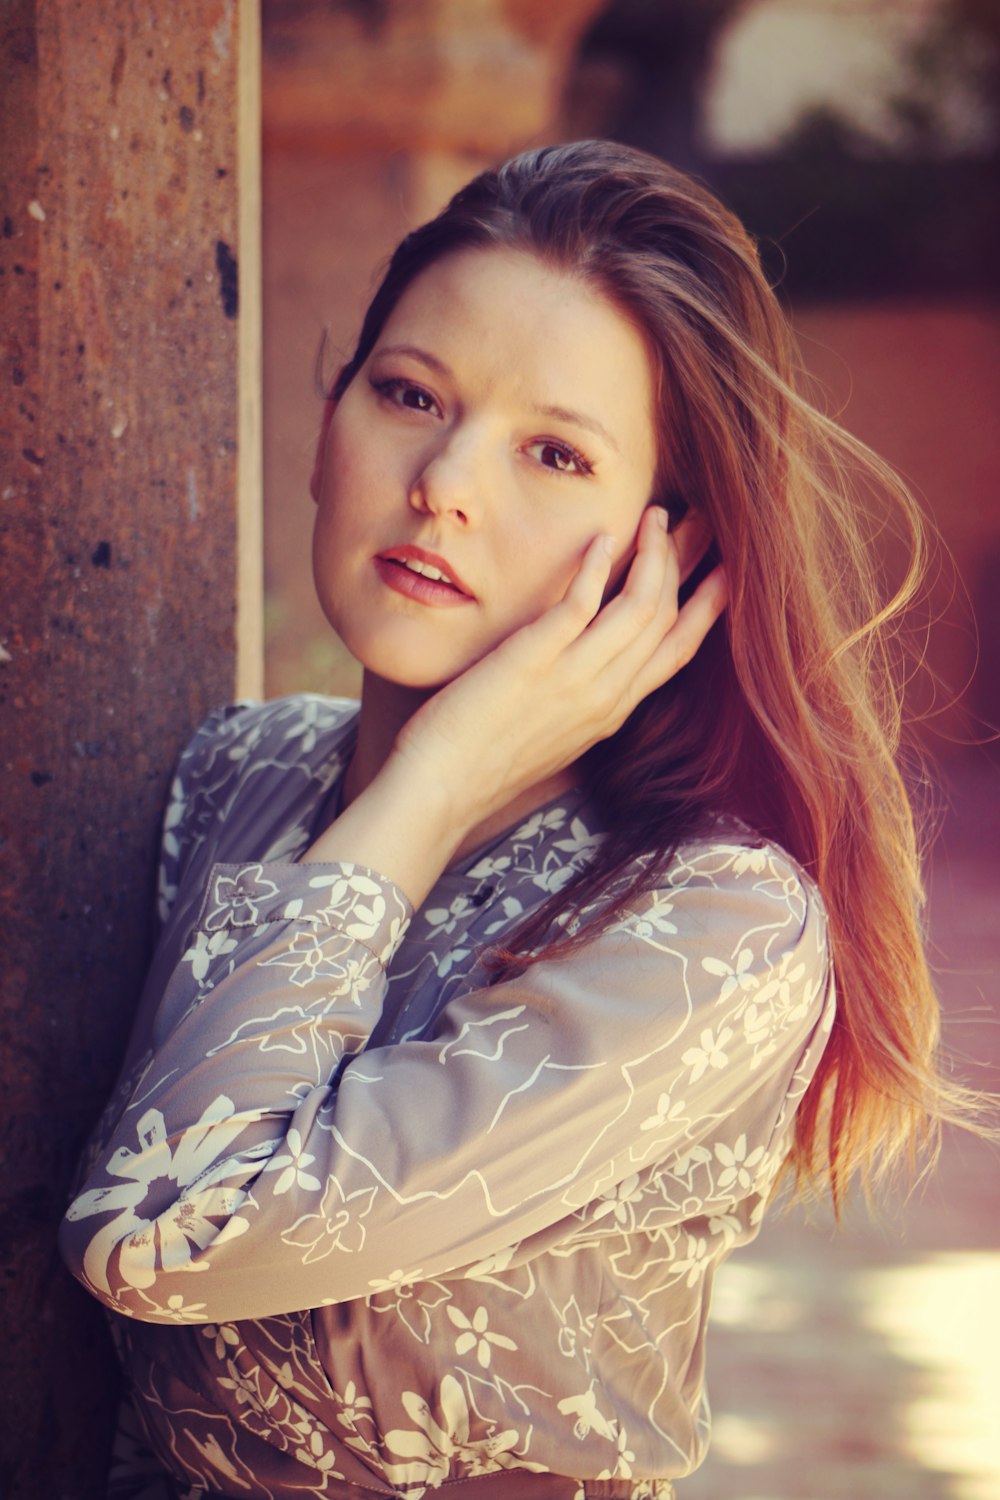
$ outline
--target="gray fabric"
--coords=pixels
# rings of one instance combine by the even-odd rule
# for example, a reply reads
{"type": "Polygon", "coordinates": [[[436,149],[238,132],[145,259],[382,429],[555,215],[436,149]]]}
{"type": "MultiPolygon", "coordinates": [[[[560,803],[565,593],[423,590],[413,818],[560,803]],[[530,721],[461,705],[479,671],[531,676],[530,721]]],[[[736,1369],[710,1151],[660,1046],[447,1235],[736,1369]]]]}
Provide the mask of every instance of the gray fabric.
{"type": "Polygon", "coordinates": [[[113,1311],[140,1422],[169,1470],[192,1486],[247,1497],[348,1494],[344,1484],[415,1496],[479,1476],[548,1473],[608,1484],[612,1494],[659,1498],[701,1459],[708,1431],[703,1388],[704,1331],[713,1273],[729,1250],[753,1237],[787,1146],[794,1109],[814,1073],[833,1020],[833,992],[821,901],[789,856],[729,824],[679,850],[663,883],[572,958],[531,963],[520,977],[493,984],[480,956],[590,856],[602,833],[579,791],[551,803],[447,871],[415,917],[391,881],[358,866],[296,863],[331,804],[354,733],[355,705],[308,696],[218,712],[183,755],[165,822],[161,879],[162,933],[123,1072],[63,1229],[64,1252],[76,1275],[113,1311]]]}

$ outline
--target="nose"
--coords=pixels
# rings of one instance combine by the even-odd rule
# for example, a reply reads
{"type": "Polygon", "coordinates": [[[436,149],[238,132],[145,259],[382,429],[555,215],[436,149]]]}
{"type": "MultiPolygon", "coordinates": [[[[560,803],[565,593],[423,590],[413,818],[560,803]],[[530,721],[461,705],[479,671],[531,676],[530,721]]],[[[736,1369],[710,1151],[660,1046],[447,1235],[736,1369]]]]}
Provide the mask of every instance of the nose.
{"type": "Polygon", "coordinates": [[[486,468],[483,437],[468,430],[454,430],[440,437],[431,451],[423,454],[411,481],[408,496],[409,503],[415,510],[452,520],[464,528],[475,524],[479,516],[486,468]]]}

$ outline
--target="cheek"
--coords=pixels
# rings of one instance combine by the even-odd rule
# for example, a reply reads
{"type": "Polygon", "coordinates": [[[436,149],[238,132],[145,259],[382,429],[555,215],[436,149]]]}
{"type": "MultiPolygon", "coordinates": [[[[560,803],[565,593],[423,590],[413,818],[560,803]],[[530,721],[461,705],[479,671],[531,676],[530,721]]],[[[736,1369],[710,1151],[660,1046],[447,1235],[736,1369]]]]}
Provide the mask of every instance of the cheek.
{"type": "Polygon", "coordinates": [[[329,445],[323,485],[319,496],[315,533],[317,545],[329,543],[338,550],[354,541],[361,541],[379,510],[379,501],[386,488],[386,476],[380,472],[380,466],[356,444],[331,441],[329,445]]]}
{"type": "Polygon", "coordinates": [[[326,522],[332,519],[341,520],[350,513],[352,493],[363,485],[363,476],[358,471],[360,466],[357,446],[338,440],[336,425],[331,430],[327,449],[324,482],[320,499],[320,512],[326,522]]]}
{"type": "Polygon", "coordinates": [[[374,483],[388,483],[389,450],[383,431],[371,419],[352,387],[331,420],[325,454],[325,473],[328,486],[349,501],[360,499],[374,483]]]}
{"type": "Polygon", "coordinates": [[[528,533],[509,553],[504,571],[510,583],[510,604],[519,624],[537,616],[561,601],[579,569],[591,535],[574,536],[568,539],[564,527],[556,530],[551,536],[539,535],[537,530],[528,533]]]}
{"type": "Polygon", "coordinates": [[[510,575],[520,580],[524,590],[533,589],[535,598],[542,607],[549,607],[561,600],[581,567],[588,549],[599,534],[610,534],[616,538],[615,556],[605,594],[606,599],[621,588],[635,557],[638,530],[645,508],[645,503],[617,510],[611,517],[604,511],[590,507],[585,517],[578,516],[567,522],[565,515],[543,530],[536,523],[525,530],[518,553],[510,565],[510,575]]]}

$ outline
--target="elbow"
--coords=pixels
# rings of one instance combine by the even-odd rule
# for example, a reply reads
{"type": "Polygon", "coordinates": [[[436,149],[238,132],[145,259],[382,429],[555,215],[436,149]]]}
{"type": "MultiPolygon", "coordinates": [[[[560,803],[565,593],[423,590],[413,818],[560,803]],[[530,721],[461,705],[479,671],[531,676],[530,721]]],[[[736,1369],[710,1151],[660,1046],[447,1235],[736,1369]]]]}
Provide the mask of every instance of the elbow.
{"type": "Polygon", "coordinates": [[[249,1315],[244,1306],[247,1279],[253,1284],[253,1266],[248,1277],[212,1274],[216,1255],[249,1228],[245,1219],[233,1213],[221,1228],[207,1223],[197,1225],[181,1211],[189,1207],[186,1201],[150,1222],[128,1214],[106,1215],[91,1194],[84,1193],[71,1204],[59,1228],[58,1243],[63,1262],[82,1287],[109,1311],[144,1323],[181,1324],[219,1322],[249,1315]]]}
{"type": "Polygon", "coordinates": [[[143,1234],[115,1234],[115,1224],[95,1227],[94,1221],[80,1214],[78,1199],[67,1211],[58,1230],[58,1248],[64,1264],[83,1289],[110,1312],[142,1321],[166,1323],[194,1321],[183,1296],[175,1293],[172,1285],[165,1302],[161,1302],[162,1288],[157,1286],[154,1295],[148,1295],[157,1279],[147,1263],[148,1253],[143,1234]]]}
{"type": "Polygon", "coordinates": [[[116,1304],[114,1292],[108,1283],[99,1279],[95,1280],[89,1273],[88,1263],[92,1258],[89,1254],[91,1243],[90,1226],[74,1221],[72,1205],[59,1226],[57,1238],[58,1249],[62,1260],[69,1272],[88,1293],[110,1310],[121,1310],[116,1304]]]}
{"type": "Polygon", "coordinates": [[[176,1289],[175,1278],[171,1277],[169,1290],[159,1284],[164,1278],[157,1278],[156,1291],[131,1261],[123,1246],[121,1256],[114,1259],[118,1271],[113,1281],[102,1268],[102,1257],[97,1256],[92,1240],[80,1234],[80,1226],[67,1218],[62,1221],[58,1237],[58,1246],[64,1264],[83,1289],[111,1313],[141,1322],[171,1324],[214,1321],[213,1313],[204,1304],[176,1289]]]}

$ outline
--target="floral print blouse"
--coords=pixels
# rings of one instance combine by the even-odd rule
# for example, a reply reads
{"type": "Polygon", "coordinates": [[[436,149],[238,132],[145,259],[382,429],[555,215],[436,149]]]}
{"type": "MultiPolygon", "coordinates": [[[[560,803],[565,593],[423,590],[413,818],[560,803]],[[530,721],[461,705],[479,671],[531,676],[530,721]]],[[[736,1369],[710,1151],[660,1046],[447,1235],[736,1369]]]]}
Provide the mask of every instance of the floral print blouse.
{"type": "Polygon", "coordinates": [[[795,1108],[814,1073],[833,1020],[833,992],[824,915],[816,890],[786,854],[731,823],[681,848],[661,884],[572,956],[530,963],[517,977],[497,981],[482,955],[588,859],[602,833],[581,791],[564,795],[446,870],[419,912],[378,872],[350,864],[296,863],[330,814],[355,731],[356,705],[309,695],[214,713],[183,753],[165,821],[160,891],[161,935],[119,1085],[91,1146],[82,1185],[62,1225],[63,1252],[76,1277],[113,1312],[137,1422],[181,1495],[290,1496],[477,1494],[658,1497],[701,1460],[708,1435],[702,1363],[712,1277],[725,1254],[753,1237],[788,1143],[795,1108]]]}

